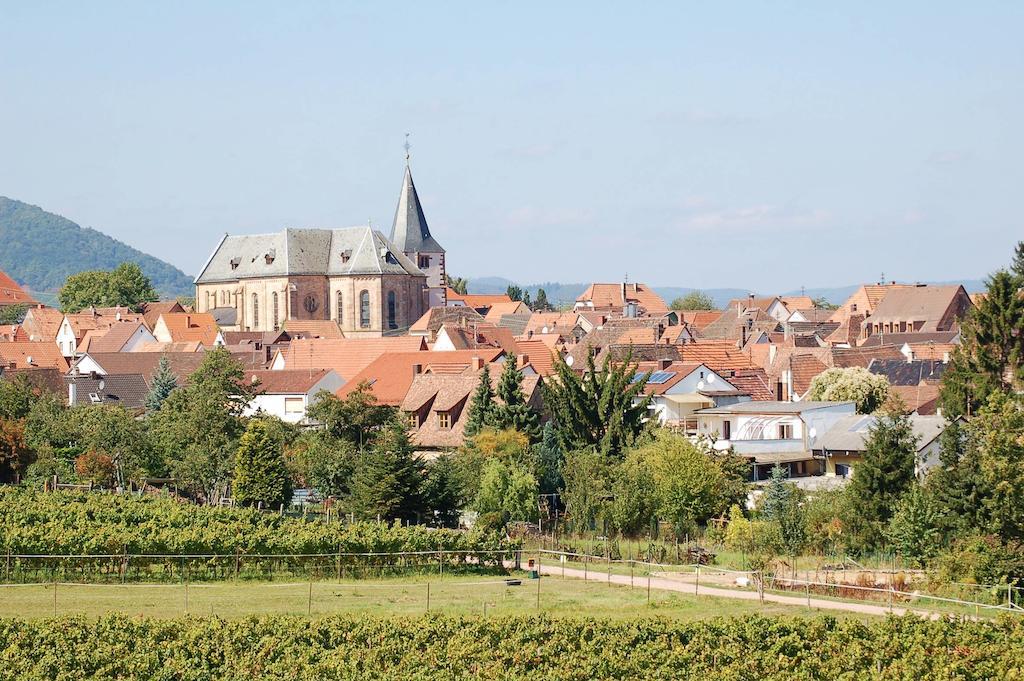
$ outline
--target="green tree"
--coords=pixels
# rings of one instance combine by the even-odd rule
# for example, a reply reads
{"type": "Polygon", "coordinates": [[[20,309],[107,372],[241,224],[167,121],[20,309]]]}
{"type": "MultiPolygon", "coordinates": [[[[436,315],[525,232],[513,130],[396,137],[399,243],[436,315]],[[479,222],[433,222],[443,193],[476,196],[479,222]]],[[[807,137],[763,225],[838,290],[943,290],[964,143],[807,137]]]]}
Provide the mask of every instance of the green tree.
{"type": "Polygon", "coordinates": [[[163,474],[165,466],[151,445],[144,424],[125,408],[114,405],[97,405],[71,408],[65,413],[74,431],[79,450],[97,452],[110,456],[113,467],[115,483],[122,487],[127,487],[129,483],[141,484],[145,477],[163,474]]]}
{"type": "Polygon", "coordinates": [[[239,446],[236,456],[233,486],[233,497],[237,503],[248,506],[262,505],[267,508],[275,508],[291,500],[292,482],[285,463],[282,444],[271,432],[265,419],[255,418],[250,420],[240,439],[239,446]]]}
{"type": "Polygon", "coordinates": [[[477,434],[484,428],[492,423],[495,408],[494,395],[488,364],[484,364],[480,377],[480,381],[471,399],[464,432],[467,437],[471,437],[477,434]]]}
{"type": "Polygon", "coordinates": [[[506,463],[532,467],[534,463],[531,453],[528,438],[522,433],[512,429],[498,430],[488,427],[472,437],[467,438],[463,446],[454,453],[453,463],[459,483],[463,500],[469,502],[476,498],[480,485],[483,470],[488,460],[497,459],[506,463]]]}
{"type": "Polygon", "coordinates": [[[212,500],[219,492],[223,492],[231,475],[239,438],[244,428],[240,415],[252,396],[251,386],[244,381],[245,373],[241,364],[224,348],[215,348],[205,354],[203,361],[191,377],[188,385],[172,392],[146,421],[152,443],[182,488],[207,500],[212,500]]]}
{"type": "Polygon", "coordinates": [[[423,471],[420,462],[414,457],[404,423],[396,414],[376,435],[371,445],[363,452],[352,481],[348,504],[352,512],[358,517],[366,519],[379,518],[383,520],[418,520],[423,509],[421,493],[423,471]]]}
{"type": "Polygon", "coordinates": [[[719,515],[739,500],[735,495],[737,487],[720,461],[726,456],[709,456],[683,436],[665,431],[658,431],[651,441],[629,452],[625,460],[636,460],[650,472],[654,485],[656,512],[660,519],[672,523],[677,535],[692,531],[699,524],[704,524],[711,518],[719,515]]]}
{"type": "Polygon", "coordinates": [[[812,302],[815,308],[825,310],[837,310],[839,306],[831,302],[823,296],[815,298],[812,302]]]}
{"type": "Polygon", "coordinates": [[[788,476],[788,470],[777,463],[771,470],[768,486],[765,488],[761,503],[761,514],[769,519],[777,519],[792,494],[793,488],[785,482],[788,476]]]}
{"type": "Polygon", "coordinates": [[[923,567],[928,560],[938,553],[941,537],[938,527],[938,518],[931,499],[919,485],[914,484],[900,499],[888,527],[886,535],[893,549],[906,561],[914,567],[923,567]]]}
{"type": "Polygon", "coordinates": [[[482,516],[491,515],[500,516],[502,524],[511,521],[520,521],[535,522],[538,516],[537,497],[537,482],[531,473],[521,466],[507,463],[498,459],[490,459],[483,469],[480,488],[474,503],[474,509],[482,516]]]}
{"type": "Polygon", "coordinates": [[[1005,270],[999,270],[988,279],[985,296],[961,326],[962,343],[954,352],[942,381],[941,403],[944,414],[950,417],[975,414],[993,392],[1010,392],[1020,380],[1024,364],[1024,298],[1021,293],[1024,279],[1005,270]]]}
{"type": "Polygon", "coordinates": [[[523,297],[523,292],[522,288],[517,285],[511,284],[507,287],[506,294],[512,301],[522,301],[523,297]]]}
{"type": "Polygon", "coordinates": [[[432,525],[440,527],[455,528],[459,527],[460,510],[465,502],[462,495],[462,489],[457,465],[452,454],[443,454],[428,465],[426,478],[423,488],[423,501],[432,525]]]}
{"type": "Polygon", "coordinates": [[[883,546],[884,533],[900,497],[909,490],[915,482],[915,460],[917,449],[917,438],[914,434],[908,416],[894,412],[880,414],[869,431],[863,459],[857,466],[847,491],[851,512],[848,521],[856,547],[862,550],[872,550],[883,546]]]}
{"type": "Polygon", "coordinates": [[[680,297],[675,298],[670,305],[671,309],[679,311],[684,310],[699,310],[710,311],[715,309],[714,302],[706,293],[698,290],[694,290],[680,297]]]}
{"type": "Polygon", "coordinates": [[[866,414],[873,413],[884,405],[889,395],[889,382],[884,376],[874,374],[860,366],[844,368],[830,368],[813,378],[810,387],[807,399],[811,400],[840,401],[855,401],[857,413],[866,414]]]}
{"type": "Polygon", "coordinates": [[[565,485],[562,497],[566,507],[566,512],[571,521],[576,532],[583,532],[594,527],[600,522],[606,519],[609,512],[608,502],[612,497],[612,481],[618,465],[611,459],[592,448],[568,452],[563,470],[565,485]]]}
{"type": "Polygon", "coordinates": [[[561,357],[555,364],[556,375],[542,384],[545,405],[553,418],[560,445],[566,451],[595,448],[604,455],[621,457],[625,449],[633,445],[648,426],[650,397],[643,393],[649,374],[637,375],[636,366],[629,358],[622,362],[611,363],[606,359],[600,370],[596,370],[593,350],[591,348],[583,375],[578,375],[561,357]]]}
{"type": "Polygon", "coordinates": [[[526,403],[522,388],[523,375],[514,357],[507,357],[497,387],[497,397],[501,402],[492,410],[491,417],[493,425],[498,429],[515,429],[527,435],[533,443],[540,438],[539,415],[526,403]]]}
{"type": "Polygon", "coordinates": [[[531,310],[538,312],[545,312],[551,310],[551,306],[548,300],[546,292],[543,288],[538,288],[537,294],[531,310]]]}
{"type": "Polygon", "coordinates": [[[523,304],[532,309],[532,305],[531,298],[530,294],[528,290],[523,290],[521,301],[523,304]]]}
{"type": "Polygon", "coordinates": [[[0,308],[0,325],[10,325],[19,324],[23,321],[29,305],[23,303],[19,303],[0,308]]]}
{"type": "Polygon", "coordinates": [[[120,306],[139,311],[144,303],[157,301],[159,297],[155,289],[136,263],[126,262],[110,271],[97,270],[81,272],[69,276],[58,294],[58,299],[64,312],[76,312],[88,307],[109,307],[120,306]]]}
{"type": "Polygon", "coordinates": [[[12,377],[0,379],[0,419],[20,420],[26,418],[30,412],[39,392],[32,384],[25,374],[17,374],[12,377]]]}
{"type": "Polygon", "coordinates": [[[1019,283],[1019,286],[1024,286],[1024,241],[1019,241],[1015,247],[1014,256],[1011,265],[1011,271],[1017,279],[1019,283]]]}
{"type": "Polygon", "coordinates": [[[463,295],[467,295],[468,283],[468,279],[450,276],[446,274],[446,285],[458,294],[463,295]]]}
{"type": "Polygon", "coordinates": [[[177,386],[177,379],[174,373],[170,369],[169,363],[166,355],[161,355],[157,365],[157,369],[152,378],[152,386],[146,398],[146,406],[147,412],[152,413],[158,410],[163,402],[177,386]]]}
{"type": "Polygon", "coordinates": [[[628,457],[618,466],[612,487],[612,495],[611,516],[617,531],[626,536],[638,536],[644,534],[649,529],[657,514],[657,492],[654,479],[647,463],[639,457],[628,457]]]}
{"type": "Polygon", "coordinates": [[[397,412],[394,407],[378,404],[376,397],[369,383],[363,382],[341,399],[325,390],[317,394],[315,404],[307,410],[310,418],[321,423],[330,436],[350,442],[360,450],[371,444],[374,440],[395,417],[397,412]]]}
{"type": "Polygon", "coordinates": [[[564,463],[564,454],[559,442],[552,422],[548,420],[543,427],[541,441],[534,446],[538,468],[538,477],[540,488],[542,494],[556,494],[563,484],[562,475],[562,470],[564,463]]]}

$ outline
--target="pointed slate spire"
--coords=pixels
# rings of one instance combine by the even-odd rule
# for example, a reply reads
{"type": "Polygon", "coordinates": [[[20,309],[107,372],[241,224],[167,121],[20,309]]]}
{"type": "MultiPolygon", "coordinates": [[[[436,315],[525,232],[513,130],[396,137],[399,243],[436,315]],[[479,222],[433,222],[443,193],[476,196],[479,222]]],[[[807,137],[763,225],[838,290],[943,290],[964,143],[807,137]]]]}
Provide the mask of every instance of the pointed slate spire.
{"type": "Polygon", "coordinates": [[[408,154],[406,160],[405,174],[392,228],[390,241],[398,248],[406,254],[417,253],[442,253],[445,251],[431,236],[423,210],[415,188],[408,163],[408,154]]]}

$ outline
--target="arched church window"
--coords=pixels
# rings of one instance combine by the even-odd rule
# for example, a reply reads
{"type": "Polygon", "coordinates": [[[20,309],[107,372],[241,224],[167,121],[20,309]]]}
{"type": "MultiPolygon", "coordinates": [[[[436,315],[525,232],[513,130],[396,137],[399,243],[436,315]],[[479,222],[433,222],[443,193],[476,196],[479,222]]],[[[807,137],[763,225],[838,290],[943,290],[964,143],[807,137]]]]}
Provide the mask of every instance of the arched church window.
{"type": "Polygon", "coordinates": [[[362,290],[359,296],[360,314],[360,328],[370,328],[370,298],[368,290],[362,290]]]}
{"type": "Polygon", "coordinates": [[[279,298],[277,292],[272,292],[272,298],[273,330],[278,332],[279,328],[279,298]]]}
{"type": "Polygon", "coordinates": [[[342,291],[338,290],[336,293],[336,319],[339,325],[343,323],[343,302],[342,291]]]}
{"type": "Polygon", "coordinates": [[[255,329],[259,326],[259,317],[258,300],[258,296],[255,292],[252,295],[252,328],[255,329]]]}

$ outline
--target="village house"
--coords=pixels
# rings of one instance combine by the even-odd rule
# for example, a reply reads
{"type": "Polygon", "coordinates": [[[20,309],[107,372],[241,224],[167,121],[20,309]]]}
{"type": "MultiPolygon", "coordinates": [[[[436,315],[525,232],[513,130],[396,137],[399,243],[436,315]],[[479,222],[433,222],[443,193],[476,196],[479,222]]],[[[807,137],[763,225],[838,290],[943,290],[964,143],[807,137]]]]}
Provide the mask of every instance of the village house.
{"type": "MultiPolygon", "coordinates": [[[[871,431],[878,421],[878,417],[871,415],[849,415],[838,419],[817,438],[813,446],[814,455],[825,463],[825,476],[847,478],[854,476],[856,467],[863,457],[871,431]]],[[[916,441],[915,472],[920,477],[939,463],[940,439],[948,424],[944,417],[935,415],[910,415],[909,420],[916,441]]]]}
{"type": "Polygon", "coordinates": [[[659,316],[668,313],[669,309],[664,300],[645,284],[639,283],[593,283],[577,298],[573,309],[579,312],[596,312],[616,316],[628,317],[659,316]]]}
{"type": "Polygon", "coordinates": [[[959,323],[974,305],[963,286],[936,286],[916,285],[890,289],[867,318],[861,324],[861,338],[897,333],[931,333],[955,331],[959,329],[959,323]]]}
{"type": "Polygon", "coordinates": [[[661,426],[676,429],[694,437],[699,433],[697,412],[702,409],[750,400],[750,395],[745,394],[720,375],[701,363],[687,363],[665,360],[658,362],[639,362],[632,382],[640,381],[644,376],[648,376],[643,392],[651,398],[650,407],[651,417],[661,426]]]}
{"type": "Polygon", "coordinates": [[[331,369],[318,369],[316,370],[259,370],[246,372],[246,379],[252,389],[257,393],[246,406],[243,412],[244,416],[266,415],[278,418],[285,422],[294,424],[307,423],[307,410],[316,403],[323,394],[333,394],[344,385],[344,381],[331,369]]]}
{"type": "Polygon", "coordinates": [[[813,402],[745,401],[701,410],[697,412],[699,434],[713,439],[715,450],[728,450],[752,462],[753,481],[766,480],[775,464],[786,468],[791,478],[821,475],[824,471],[823,462],[812,454],[819,437],[843,417],[855,414],[855,404],[851,402],[813,402]]]}
{"type": "Polygon", "coordinates": [[[38,303],[30,297],[13,279],[0,269],[0,309],[11,306],[20,305],[34,306],[38,303]]]}

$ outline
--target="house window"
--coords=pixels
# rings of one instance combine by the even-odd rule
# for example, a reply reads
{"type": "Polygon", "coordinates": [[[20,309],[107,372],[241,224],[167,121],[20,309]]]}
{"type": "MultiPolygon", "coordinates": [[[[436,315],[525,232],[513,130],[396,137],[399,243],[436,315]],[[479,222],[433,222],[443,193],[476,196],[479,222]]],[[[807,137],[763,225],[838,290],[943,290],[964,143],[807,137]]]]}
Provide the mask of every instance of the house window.
{"type": "Polygon", "coordinates": [[[438,413],[438,425],[440,429],[451,429],[451,413],[446,411],[442,411],[438,413]]]}
{"type": "Polygon", "coordinates": [[[396,302],[396,296],[394,291],[389,291],[387,295],[387,309],[388,329],[397,329],[396,312],[397,305],[396,302]]]}
{"type": "Polygon", "coordinates": [[[256,329],[259,325],[258,297],[256,293],[252,293],[252,328],[256,329]]]}
{"type": "Polygon", "coordinates": [[[851,467],[847,464],[835,464],[835,470],[836,476],[844,478],[849,478],[851,475],[851,467]]]}
{"type": "Polygon", "coordinates": [[[792,439],[793,436],[792,431],[792,424],[779,424],[778,429],[778,439],[792,439]]]}
{"type": "Polygon", "coordinates": [[[857,312],[857,305],[856,303],[852,303],[851,306],[851,312],[857,312]]]}
{"type": "Polygon", "coordinates": [[[698,430],[697,419],[696,417],[686,417],[684,428],[687,435],[696,435],[698,430]]]}
{"type": "Polygon", "coordinates": [[[287,415],[300,415],[304,413],[304,400],[300,397],[286,397],[284,401],[285,413],[287,415]]]}
{"type": "Polygon", "coordinates": [[[430,257],[427,255],[418,255],[418,268],[423,269],[429,268],[430,264],[430,257]]]}
{"type": "Polygon", "coordinates": [[[278,332],[279,328],[279,298],[277,292],[273,292],[272,295],[273,330],[278,332]]]}
{"type": "Polygon", "coordinates": [[[359,294],[360,308],[360,328],[370,328],[370,298],[368,290],[364,290],[359,294]]]}
{"type": "Polygon", "coordinates": [[[731,440],[731,421],[725,420],[722,424],[722,440],[731,440]]]}
{"type": "Polygon", "coordinates": [[[418,429],[419,425],[419,420],[417,412],[411,412],[407,415],[408,417],[408,427],[411,429],[418,429]]]}
{"type": "Polygon", "coordinates": [[[336,319],[340,326],[342,322],[343,316],[343,300],[342,291],[338,290],[336,294],[336,319]]]}

